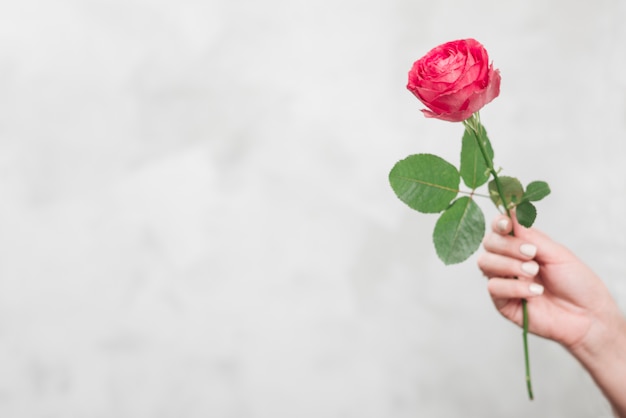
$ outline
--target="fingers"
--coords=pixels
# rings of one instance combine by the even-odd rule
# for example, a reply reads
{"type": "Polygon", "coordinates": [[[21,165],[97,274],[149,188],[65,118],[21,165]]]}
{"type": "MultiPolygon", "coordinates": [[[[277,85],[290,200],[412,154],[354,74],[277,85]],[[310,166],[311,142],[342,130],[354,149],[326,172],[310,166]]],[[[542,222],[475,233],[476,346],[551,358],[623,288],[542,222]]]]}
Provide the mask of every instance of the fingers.
{"type": "Polygon", "coordinates": [[[529,260],[535,257],[537,250],[536,246],[518,237],[508,236],[504,236],[496,233],[486,235],[483,241],[484,248],[489,252],[499,254],[524,260],[529,260]]]}
{"type": "Polygon", "coordinates": [[[486,251],[478,258],[478,266],[488,278],[497,277],[516,277],[528,281],[537,275],[539,271],[539,264],[533,260],[537,254],[538,248],[523,237],[510,235],[511,231],[521,228],[516,220],[503,215],[500,215],[493,220],[492,225],[493,233],[487,234],[483,241],[483,245],[486,251]]]}
{"type": "Polygon", "coordinates": [[[539,264],[533,260],[522,260],[504,255],[487,252],[480,255],[478,259],[478,266],[485,276],[489,278],[498,277],[515,277],[527,281],[535,277],[539,271],[539,264]]]}
{"type": "Polygon", "coordinates": [[[540,263],[561,262],[565,260],[570,260],[574,258],[573,254],[564,247],[556,242],[540,231],[534,228],[526,228],[520,225],[517,221],[514,213],[512,213],[512,219],[504,215],[497,216],[492,222],[492,227],[493,233],[487,234],[483,242],[484,246],[487,251],[512,257],[518,258],[523,260],[534,259],[540,263]],[[514,235],[509,234],[513,231],[514,235]]]}
{"type": "Polygon", "coordinates": [[[543,286],[537,283],[533,282],[530,283],[522,281],[500,278],[493,278],[488,281],[488,290],[492,298],[496,301],[500,300],[504,301],[512,299],[525,299],[539,296],[543,294],[544,290],[543,286]]]}

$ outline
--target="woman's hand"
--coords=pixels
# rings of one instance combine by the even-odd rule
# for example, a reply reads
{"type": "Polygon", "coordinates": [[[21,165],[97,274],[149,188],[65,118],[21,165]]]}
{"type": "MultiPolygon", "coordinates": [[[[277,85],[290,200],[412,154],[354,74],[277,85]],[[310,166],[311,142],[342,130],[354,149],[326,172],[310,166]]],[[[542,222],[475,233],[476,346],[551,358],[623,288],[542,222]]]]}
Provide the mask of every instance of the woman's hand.
{"type": "Polygon", "coordinates": [[[585,367],[609,401],[617,417],[626,417],[626,325],[626,321],[602,280],[571,252],[536,229],[527,229],[505,216],[498,216],[492,224],[492,232],[485,237],[483,244],[486,251],[479,257],[478,266],[488,278],[488,290],[497,309],[505,317],[519,325],[523,323],[521,299],[526,299],[529,318],[529,331],[562,344],[585,367]]]}
{"type": "Polygon", "coordinates": [[[529,331],[537,335],[554,340],[569,348],[583,342],[591,333],[594,322],[606,315],[607,309],[616,311],[617,307],[603,282],[583,263],[567,249],[536,229],[527,229],[505,216],[499,216],[492,223],[492,232],[485,237],[483,244],[486,251],[479,257],[478,266],[489,279],[488,289],[496,307],[501,314],[518,325],[522,324],[521,298],[527,300],[529,319],[529,331]],[[509,234],[514,229],[514,236],[509,234]]]}

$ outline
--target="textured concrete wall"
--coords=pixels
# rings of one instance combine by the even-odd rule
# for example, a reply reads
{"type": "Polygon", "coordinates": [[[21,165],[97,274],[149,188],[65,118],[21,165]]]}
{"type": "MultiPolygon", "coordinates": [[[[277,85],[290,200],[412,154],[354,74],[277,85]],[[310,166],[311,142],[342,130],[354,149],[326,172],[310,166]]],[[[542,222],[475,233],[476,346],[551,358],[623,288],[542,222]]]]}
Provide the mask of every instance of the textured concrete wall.
{"type": "MultiPolygon", "coordinates": [[[[503,77],[501,96],[481,112],[496,151],[496,163],[525,182],[542,178],[551,184],[554,194],[539,205],[538,226],[572,248],[604,278],[622,307],[626,307],[625,231],[626,87],[626,7],[624,1],[460,1],[114,0],[0,1],[0,417],[226,418],[601,417],[610,415],[604,401],[579,365],[553,342],[530,339],[536,401],[526,400],[520,331],[495,313],[473,258],[464,264],[445,268],[435,256],[430,236],[436,218],[412,212],[394,197],[386,178],[393,163],[411,153],[430,152],[457,160],[462,126],[422,118],[419,104],[404,88],[411,63],[438,43],[471,36],[485,44],[503,77]]],[[[489,219],[496,213],[484,202],[489,219]]]]}

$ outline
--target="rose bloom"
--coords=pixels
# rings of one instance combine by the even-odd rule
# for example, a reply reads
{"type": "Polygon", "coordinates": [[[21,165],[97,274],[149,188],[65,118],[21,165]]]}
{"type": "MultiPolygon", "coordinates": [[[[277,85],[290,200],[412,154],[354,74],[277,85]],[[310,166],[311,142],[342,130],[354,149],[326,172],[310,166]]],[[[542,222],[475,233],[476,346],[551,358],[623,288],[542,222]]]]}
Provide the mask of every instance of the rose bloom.
{"type": "Polygon", "coordinates": [[[422,58],[415,62],[409,74],[407,87],[428,109],[421,110],[426,116],[454,122],[464,121],[499,95],[501,77],[498,70],[493,70],[493,64],[489,64],[487,51],[480,43],[473,39],[467,39],[449,42],[436,47],[430,51],[422,58]]]}

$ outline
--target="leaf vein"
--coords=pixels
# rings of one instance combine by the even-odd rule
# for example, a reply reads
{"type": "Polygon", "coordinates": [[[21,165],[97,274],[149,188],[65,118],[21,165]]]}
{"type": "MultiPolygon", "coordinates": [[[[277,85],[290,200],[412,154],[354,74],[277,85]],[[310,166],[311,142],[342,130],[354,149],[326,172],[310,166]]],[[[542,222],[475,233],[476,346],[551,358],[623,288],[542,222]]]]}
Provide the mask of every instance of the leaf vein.
{"type": "Polygon", "coordinates": [[[434,183],[432,183],[412,178],[396,175],[395,177],[406,181],[420,184],[444,190],[455,192],[459,192],[459,190],[454,188],[452,188],[434,183]]]}

